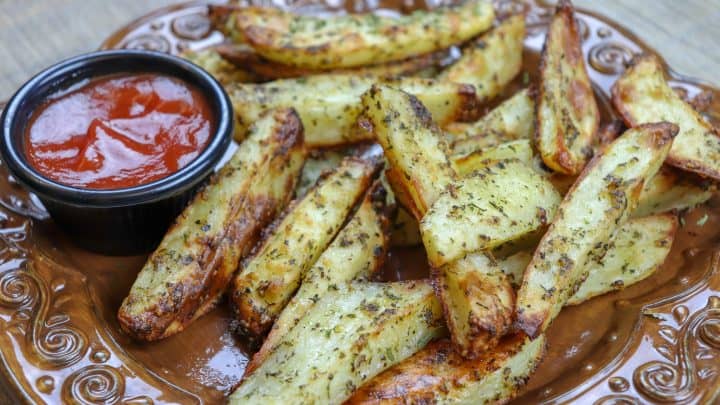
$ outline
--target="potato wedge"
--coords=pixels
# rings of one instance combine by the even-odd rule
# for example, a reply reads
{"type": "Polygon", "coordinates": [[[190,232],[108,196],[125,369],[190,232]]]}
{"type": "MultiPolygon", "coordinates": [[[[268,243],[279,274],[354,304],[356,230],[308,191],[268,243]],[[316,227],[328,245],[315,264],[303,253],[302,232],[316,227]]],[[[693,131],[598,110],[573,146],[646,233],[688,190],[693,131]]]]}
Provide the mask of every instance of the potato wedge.
{"type": "Polygon", "coordinates": [[[232,294],[233,307],[238,324],[238,331],[252,340],[260,338],[265,334],[297,289],[304,274],[313,265],[341,228],[352,209],[368,188],[378,168],[376,163],[354,158],[346,158],[337,170],[328,176],[303,198],[297,202],[275,226],[268,236],[258,247],[255,255],[242,266],[233,283],[232,294]]]}
{"type": "Polygon", "coordinates": [[[556,171],[566,174],[579,174],[592,155],[592,144],[598,130],[600,116],[590,80],[584,63],[579,28],[574,16],[574,10],[569,0],[560,0],[556,13],[551,22],[541,56],[539,89],[537,97],[536,120],[536,143],[543,160],[547,166],[556,171]]]}
{"type": "Polygon", "coordinates": [[[503,160],[491,162],[453,185],[448,192],[441,194],[420,222],[420,230],[430,263],[436,268],[459,259],[469,252],[489,250],[530,233],[547,224],[553,217],[560,201],[560,196],[549,181],[518,160],[503,160]]]}
{"type": "Polygon", "coordinates": [[[457,351],[464,357],[473,358],[497,345],[501,337],[508,333],[512,325],[515,300],[515,293],[511,285],[491,255],[486,253],[471,253],[432,272],[438,295],[443,306],[446,322],[457,351]]]}
{"type": "MultiPolygon", "coordinates": [[[[350,143],[372,140],[372,133],[355,126],[361,112],[360,97],[378,80],[370,76],[336,75],[318,75],[306,78],[281,80],[262,84],[237,84],[226,86],[239,121],[239,127],[243,128],[255,121],[262,112],[270,108],[285,107],[294,107],[299,113],[305,128],[305,143],[311,147],[321,147],[342,145],[350,143]]],[[[467,85],[417,78],[394,79],[386,83],[414,94],[430,109],[433,119],[441,123],[472,117],[478,113],[478,104],[474,91],[467,85]]]]}
{"type": "Polygon", "coordinates": [[[402,361],[421,349],[431,340],[445,333],[440,306],[429,283],[425,281],[384,283],[358,283],[343,285],[323,296],[307,313],[278,343],[277,347],[255,371],[246,378],[229,398],[229,404],[339,404],[348,398],[358,387],[384,370],[402,361]]]}
{"type": "Polygon", "coordinates": [[[335,239],[303,277],[300,287],[294,296],[285,307],[273,325],[261,348],[253,357],[245,369],[246,376],[259,366],[276,347],[281,340],[300,320],[320,298],[332,290],[336,290],[338,286],[351,281],[368,281],[383,267],[388,246],[388,232],[389,224],[385,209],[385,189],[377,182],[368,192],[360,206],[349,222],[337,235],[335,239]]]}
{"type": "Polygon", "coordinates": [[[347,401],[345,405],[372,404],[376,405],[387,404],[488,404],[505,403],[517,395],[544,356],[546,343],[543,335],[532,341],[520,333],[504,338],[499,346],[473,360],[465,359],[455,352],[449,340],[443,339],[431,343],[418,353],[377,376],[364,385],[347,401]]]}
{"type": "Polygon", "coordinates": [[[654,214],[693,208],[708,201],[712,196],[716,188],[714,184],[701,182],[691,178],[687,175],[668,167],[663,167],[646,185],[641,195],[639,205],[633,213],[633,217],[643,217],[654,214]]]}
{"type": "Polygon", "coordinates": [[[439,7],[430,11],[416,11],[411,14],[395,18],[366,14],[320,17],[299,15],[273,8],[248,7],[236,8],[228,13],[223,10],[211,11],[217,27],[222,30],[230,37],[252,46],[256,52],[266,59],[286,65],[311,69],[345,68],[371,65],[401,60],[439,50],[467,41],[490,28],[495,18],[492,3],[482,0],[469,0],[457,5],[439,7]]]}
{"type": "Polygon", "coordinates": [[[641,124],[663,120],[676,124],[680,127],[680,131],[674,142],[666,163],[684,170],[694,172],[702,176],[720,179],[720,137],[718,131],[687,103],[680,98],[667,83],[660,63],[654,56],[644,56],[634,60],[633,64],[617,81],[612,89],[613,104],[620,113],[628,126],[635,126],[641,124]]]}
{"type": "Polygon", "coordinates": [[[458,158],[453,159],[457,173],[460,177],[464,177],[495,162],[503,160],[511,160],[518,161],[531,168],[534,163],[532,143],[530,139],[522,139],[504,143],[474,152],[468,155],[458,158]]]}
{"type": "Polygon", "coordinates": [[[473,85],[479,98],[486,101],[495,97],[502,91],[504,87],[518,75],[522,69],[523,43],[525,36],[525,15],[513,15],[487,33],[472,41],[463,48],[463,53],[459,60],[442,72],[438,78],[458,83],[464,83],[473,85]]]}
{"type": "Polygon", "coordinates": [[[571,298],[567,301],[566,305],[576,305],[588,300],[593,297],[617,290],[636,283],[652,275],[664,262],[671,249],[677,227],[677,217],[673,214],[664,214],[630,220],[618,230],[611,240],[604,255],[591,255],[586,265],[589,269],[587,278],[571,298]]]}
{"type": "Polygon", "coordinates": [[[181,54],[182,57],[196,64],[204,69],[219,81],[222,85],[227,85],[231,83],[237,83],[252,82],[258,80],[258,76],[249,71],[231,63],[222,56],[221,48],[219,47],[212,47],[196,51],[186,51],[181,54]]]}
{"type": "Polygon", "coordinates": [[[451,185],[456,176],[446,152],[446,146],[428,110],[418,98],[403,91],[384,85],[373,85],[371,89],[362,95],[363,114],[381,146],[391,167],[386,175],[399,199],[419,220],[445,189],[451,185]],[[406,194],[409,201],[405,202],[401,194],[406,194]]]}
{"type": "Polygon", "coordinates": [[[294,110],[276,110],[268,113],[252,127],[247,139],[206,188],[198,194],[177,219],[142,269],[118,312],[118,320],[123,330],[134,338],[151,341],[169,336],[181,331],[191,322],[211,309],[232,279],[241,258],[245,256],[260,237],[261,231],[283,208],[291,197],[293,188],[298,178],[305,156],[302,138],[302,125],[294,110]]]}
{"type": "MultiPolygon", "coordinates": [[[[565,305],[577,305],[594,297],[624,288],[643,280],[653,274],[663,263],[672,246],[677,226],[677,218],[672,214],[662,214],[630,219],[620,227],[604,246],[593,251],[587,259],[588,276],[577,291],[565,305]]],[[[511,281],[515,288],[519,288],[524,273],[533,256],[531,251],[522,251],[496,262],[511,281]]]]}
{"type": "MultiPolygon", "coordinates": [[[[477,151],[515,140],[526,139],[532,139],[535,129],[534,116],[535,103],[530,94],[529,89],[524,89],[502,103],[478,121],[465,127],[459,132],[452,133],[451,150],[453,156],[461,157],[477,151]]],[[[448,128],[452,131],[452,126],[448,128]]]]}
{"type": "MultiPolygon", "coordinates": [[[[432,122],[426,109],[414,96],[386,86],[376,85],[363,96],[364,113],[384,150],[390,167],[386,175],[398,198],[418,219],[427,218],[428,208],[439,201],[444,192],[453,193],[466,186],[460,182],[453,186],[453,182],[457,176],[447,157],[437,128],[432,122]]],[[[492,345],[509,326],[513,311],[513,290],[496,265],[491,267],[492,258],[478,252],[479,259],[448,263],[432,263],[435,268],[433,276],[449,324],[454,341],[460,345],[464,355],[473,356],[476,352],[492,345]],[[494,304],[482,306],[479,301],[486,298],[487,303],[494,304]]],[[[462,253],[474,253],[471,248],[462,253]]]]}
{"type": "Polygon", "coordinates": [[[529,336],[535,337],[542,333],[549,325],[587,276],[587,269],[584,265],[590,252],[599,244],[603,243],[636,207],[644,184],[658,171],[672,144],[672,140],[678,130],[677,126],[667,123],[644,125],[627,131],[612,143],[589,164],[563,200],[547,232],[542,239],[525,273],[517,300],[517,326],[529,336]]]}
{"type": "Polygon", "coordinates": [[[299,68],[282,64],[264,59],[248,46],[233,44],[225,44],[217,47],[218,54],[229,63],[245,70],[264,80],[271,80],[296,78],[320,74],[349,74],[361,76],[369,76],[388,79],[417,74],[438,65],[447,54],[445,50],[412,57],[402,60],[382,64],[344,69],[320,70],[299,68]]]}

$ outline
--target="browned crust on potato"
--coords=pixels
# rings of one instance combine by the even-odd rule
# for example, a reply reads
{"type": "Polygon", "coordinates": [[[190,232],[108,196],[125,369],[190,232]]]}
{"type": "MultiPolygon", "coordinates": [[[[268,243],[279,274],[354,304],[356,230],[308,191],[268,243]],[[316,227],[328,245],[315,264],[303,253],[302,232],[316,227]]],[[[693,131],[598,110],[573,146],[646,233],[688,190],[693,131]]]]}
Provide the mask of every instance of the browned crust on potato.
{"type": "MultiPolygon", "coordinates": [[[[236,270],[239,260],[248,253],[260,237],[262,230],[286,204],[293,194],[286,193],[286,199],[279,200],[263,196],[250,200],[244,195],[233,199],[232,220],[223,233],[213,240],[206,240],[201,256],[188,259],[197,261],[199,265],[193,273],[178,283],[166,285],[166,292],[158,302],[138,315],[128,312],[135,299],[132,292],[124,301],[117,314],[118,321],[123,331],[138,340],[154,341],[182,331],[189,323],[211,310],[226,289],[236,270]],[[239,255],[230,254],[231,248],[240,246],[239,255]]],[[[303,148],[303,131],[302,124],[296,112],[291,109],[275,110],[274,114],[280,123],[273,131],[273,140],[281,146],[271,158],[283,165],[292,157],[288,152],[292,149],[303,148]]],[[[207,187],[195,196],[192,205],[206,199],[207,187]]],[[[149,261],[162,260],[162,252],[155,252],[149,257],[149,261]]],[[[287,189],[292,190],[297,177],[292,175],[288,180],[287,189]]],[[[184,217],[184,212],[169,229],[168,233],[173,231],[184,217]]],[[[222,180],[220,173],[213,177],[210,184],[215,184],[222,180]]]]}
{"type": "MultiPolygon", "coordinates": [[[[373,404],[431,404],[436,402],[437,395],[462,386],[472,381],[478,381],[495,370],[509,358],[517,354],[525,343],[526,337],[522,334],[515,334],[504,338],[498,346],[491,351],[485,352],[475,359],[465,359],[454,350],[453,345],[449,339],[442,339],[429,343],[424,349],[397,365],[383,372],[362,386],[346,401],[344,405],[373,404]]],[[[514,381],[513,395],[516,395],[527,381],[514,381]]],[[[503,398],[502,403],[511,399],[503,398]]]]}
{"type": "Polygon", "coordinates": [[[443,285],[442,269],[431,269],[431,281],[437,297],[442,306],[446,321],[451,332],[451,339],[455,348],[462,357],[469,359],[473,359],[485,352],[497,346],[501,338],[510,332],[513,325],[516,294],[509,281],[496,283],[488,278],[484,278],[480,272],[468,273],[462,282],[461,289],[469,301],[474,298],[491,301],[484,312],[479,317],[477,313],[471,311],[469,318],[465,321],[469,326],[470,331],[468,334],[452,333],[455,329],[453,315],[453,311],[444,295],[449,287],[443,285]],[[506,307],[498,297],[501,293],[511,298],[511,303],[506,307]],[[460,341],[460,337],[467,339],[467,343],[460,341]]]}

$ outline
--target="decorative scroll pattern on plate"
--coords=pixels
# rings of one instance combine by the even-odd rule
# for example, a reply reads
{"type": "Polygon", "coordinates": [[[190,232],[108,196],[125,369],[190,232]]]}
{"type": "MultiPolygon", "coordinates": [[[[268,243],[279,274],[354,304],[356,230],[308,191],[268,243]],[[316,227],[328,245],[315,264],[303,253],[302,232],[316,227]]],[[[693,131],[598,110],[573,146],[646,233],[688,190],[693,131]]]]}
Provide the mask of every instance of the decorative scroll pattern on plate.
{"type": "MultiPolygon", "coordinates": [[[[12,314],[7,321],[1,321],[0,338],[10,337],[17,340],[27,363],[42,372],[31,381],[20,381],[25,397],[43,400],[62,400],[85,404],[122,402],[127,403],[149,403],[175,389],[162,380],[144,373],[143,367],[122,355],[123,351],[102,330],[105,325],[95,325],[95,330],[78,328],[78,319],[57,309],[63,294],[63,283],[37,272],[32,260],[34,247],[27,241],[35,221],[47,219],[47,215],[38,200],[25,192],[12,179],[5,176],[0,162],[0,250],[0,315],[12,314]]],[[[718,364],[720,345],[720,302],[716,295],[708,299],[705,308],[687,307],[681,296],[673,314],[679,327],[667,327],[660,335],[656,349],[661,359],[648,362],[621,376],[616,373],[599,376],[598,385],[603,389],[595,403],[605,405],[635,404],[681,398],[695,398],[704,381],[715,380],[719,370],[706,365],[709,359],[718,364]]],[[[202,5],[192,3],[139,21],[105,44],[105,48],[138,48],[178,53],[185,49],[197,49],[221,42],[223,36],[211,30],[202,5]]],[[[606,94],[608,83],[624,70],[629,60],[646,47],[623,34],[622,30],[593,15],[580,13],[579,22],[590,72],[596,85],[606,94]]],[[[553,2],[546,0],[495,0],[499,14],[526,12],[528,31],[534,42],[526,44],[535,52],[552,14],[553,2]]],[[[677,80],[672,84],[680,86],[693,98],[703,87],[689,80],[677,80]]],[[[0,345],[3,359],[13,355],[11,345],[0,345]]],[[[370,8],[370,0],[359,0],[356,8],[363,10],[370,8]]],[[[633,339],[646,332],[640,327],[633,339]]],[[[707,288],[707,279],[699,283],[707,288]]],[[[581,402],[583,392],[577,392],[581,402]]]]}
{"type": "Polygon", "coordinates": [[[655,346],[658,353],[665,357],[667,361],[653,361],[643,364],[635,370],[633,378],[636,387],[641,393],[654,400],[665,402],[677,402],[686,401],[695,396],[699,387],[698,380],[703,381],[714,378],[718,372],[718,367],[709,367],[698,369],[697,360],[720,359],[720,296],[709,296],[706,307],[690,315],[686,306],[680,304],[673,312],[677,322],[682,325],[679,329],[668,326],[662,326],[659,331],[659,336],[664,342],[655,346]]]}

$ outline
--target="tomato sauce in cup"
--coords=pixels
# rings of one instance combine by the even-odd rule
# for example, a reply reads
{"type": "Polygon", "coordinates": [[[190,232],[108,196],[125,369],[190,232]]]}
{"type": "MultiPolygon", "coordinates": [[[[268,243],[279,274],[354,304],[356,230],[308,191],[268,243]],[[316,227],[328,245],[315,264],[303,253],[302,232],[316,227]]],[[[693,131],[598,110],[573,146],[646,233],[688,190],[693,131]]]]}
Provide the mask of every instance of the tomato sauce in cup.
{"type": "Polygon", "coordinates": [[[215,125],[212,121],[213,113],[208,102],[200,90],[181,80],[160,74],[141,73],[112,75],[91,79],[52,96],[34,111],[25,134],[25,152],[30,164],[45,177],[68,186],[93,189],[120,189],[146,184],[165,177],[177,171],[195,159],[206,147],[215,130],[215,125]]]}

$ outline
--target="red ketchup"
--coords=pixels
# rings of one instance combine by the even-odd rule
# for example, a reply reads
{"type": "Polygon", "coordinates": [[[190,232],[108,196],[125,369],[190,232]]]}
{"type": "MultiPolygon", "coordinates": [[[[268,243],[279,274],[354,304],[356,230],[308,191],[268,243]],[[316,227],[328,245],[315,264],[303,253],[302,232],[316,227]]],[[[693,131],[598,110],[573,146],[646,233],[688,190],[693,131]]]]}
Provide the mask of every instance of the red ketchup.
{"type": "Polygon", "coordinates": [[[117,189],[142,185],[165,177],[177,171],[195,159],[207,145],[214,130],[210,105],[200,90],[176,78],[153,74],[130,74],[100,77],[53,96],[34,112],[26,131],[25,152],[31,165],[45,177],[66,185],[94,189],[117,189]]]}

